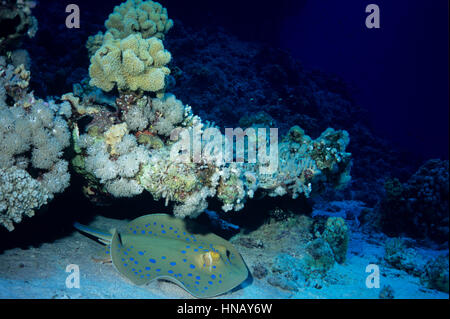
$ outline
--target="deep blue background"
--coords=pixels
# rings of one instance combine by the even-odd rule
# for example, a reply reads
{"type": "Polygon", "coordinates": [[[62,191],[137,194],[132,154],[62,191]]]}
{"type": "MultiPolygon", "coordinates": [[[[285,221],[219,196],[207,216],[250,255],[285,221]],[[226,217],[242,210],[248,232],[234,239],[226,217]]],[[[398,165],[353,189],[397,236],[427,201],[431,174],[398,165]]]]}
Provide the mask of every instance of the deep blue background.
{"type": "MultiPolygon", "coordinates": [[[[279,0],[275,1],[239,0],[218,1],[204,0],[159,0],[168,10],[169,16],[189,25],[201,27],[219,25],[244,40],[267,42],[290,51],[303,62],[304,67],[337,74],[356,89],[356,102],[368,109],[371,121],[377,133],[393,142],[401,149],[415,153],[424,159],[434,157],[448,159],[448,116],[449,111],[448,84],[448,0],[348,0],[344,1],[328,0],[279,0]],[[372,2],[378,4],[381,11],[381,29],[366,29],[365,24],[365,7],[372,2]]],[[[120,0],[61,0],[62,3],[75,3],[80,5],[83,25],[83,19],[101,25],[120,0]]],[[[48,5],[55,0],[40,0],[41,5],[48,5]]]]}

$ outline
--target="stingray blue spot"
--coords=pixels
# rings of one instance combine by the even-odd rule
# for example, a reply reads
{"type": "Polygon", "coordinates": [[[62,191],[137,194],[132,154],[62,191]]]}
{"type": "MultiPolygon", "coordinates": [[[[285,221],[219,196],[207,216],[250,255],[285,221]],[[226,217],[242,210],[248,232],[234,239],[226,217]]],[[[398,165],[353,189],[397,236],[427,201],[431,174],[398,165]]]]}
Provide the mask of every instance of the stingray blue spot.
{"type": "Polygon", "coordinates": [[[222,283],[222,281],[220,280],[217,282],[222,283]]]}
{"type": "Polygon", "coordinates": [[[213,283],[214,282],[208,281],[208,284],[212,285],[213,283]]]}
{"type": "Polygon", "coordinates": [[[194,249],[194,252],[198,252],[198,249],[194,249]]]}
{"type": "Polygon", "coordinates": [[[197,281],[195,281],[195,284],[199,285],[199,282],[197,281]]]}
{"type": "Polygon", "coordinates": [[[126,268],[127,264],[126,263],[123,264],[126,268]]]}
{"type": "Polygon", "coordinates": [[[134,246],[130,246],[130,249],[134,248],[132,247],[134,246]]]}
{"type": "Polygon", "coordinates": [[[169,230],[172,230],[173,228],[174,227],[169,227],[169,230]]]}
{"type": "Polygon", "coordinates": [[[183,259],[183,262],[187,262],[187,259],[183,259]]]}
{"type": "Polygon", "coordinates": [[[186,238],[186,241],[190,241],[190,238],[186,238]]]}
{"type": "Polygon", "coordinates": [[[200,276],[196,276],[196,279],[199,280],[202,278],[200,276]]]}
{"type": "Polygon", "coordinates": [[[191,264],[190,263],[190,268],[193,269],[195,269],[195,265],[191,264]]]}
{"type": "Polygon", "coordinates": [[[128,253],[126,252],[123,253],[126,255],[128,255],[128,253]]]}
{"type": "Polygon", "coordinates": [[[204,289],[207,290],[209,288],[205,286],[204,289]]]}
{"type": "Polygon", "coordinates": [[[182,275],[183,274],[178,274],[178,278],[179,276],[181,279],[182,275]]]}
{"type": "Polygon", "coordinates": [[[156,225],[158,223],[154,222],[153,225],[156,225]]]}
{"type": "Polygon", "coordinates": [[[183,232],[183,235],[186,235],[186,232],[183,232]]]}
{"type": "Polygon", "coordinates": [[[145,227],[148,227],[149,225],[150,224],[146,224],[145,227]]]}
{"type": "Polygon", "coordinates": [[[142,278],[145,276],[143,275],[139,276],[142,278]]]}
{"type": "Polygon", "coordinates": [[[213,274],[212,276],[211,274],[211,278],[214,279],[217,277],[213,274]]]}
{"type": "Polygon", "coordinates": [[[145,267],[145,270],[151,270],[151,268],[149,267],[145,267]]]}
{"type": "Polygon", "coordinates": [[[185,247],[188,249],[191,247],[188,245],[185,247]]]}
{"type": "Polygon", "coordinates": [[[147,277],[150,277],[150,274],[147,274],[147,277]]]}
{"type": "Polygon", "coordinates": [[[167,232],[164,230],[161,231],[163,234],[167,232]]]}
{"type": "Polygon", "coordinates": [[[164,228],[164,226],[165,225],[161,224],[161,228],[164,228]]]}
{"type": "Polygon", "coordinates": [[[136,226],[136,229],[139,229],[139,226],[136,226]]]}
{"type": "Polygon", "coordinates": [[[125,259],[123,258],[120,260],[125,261],[125,259]]]}
{"type": "Polygon", "coordinates": [[[208,249],[204,249],[203,251],[208,252],[209,250],[208,249]]]}
{"type": "Polygon", "coordinates": [[[151,258],[150,260],[149,258],[149,262],[154,263],[156,263],[156,260],[151,258]]]}
{"type": "Polygon", "coordinates": [[[166,259],[166,256],[161,256],[162,259],[166,259]]]}
{"type": "Polygon", "coordinates": [[[144,252],[140,251],[137,253],[140,255],[144,255],[144,252]]]}
{"type": "Polygon", "coordinates": [[[192,240],[195,242],[198,240],[194,239],[192,240]]]}
{"type": "Polygon", "coordinates": [[[109,251],[104,252],[107,254],[109,254],[109,251]]]}
{"type": "Polygon", "coordinates": [[[143,270],[139,270],[139,273],[143,272],[141,271],[143,270]]]}
{"type": "Polygon", "coordinates": [[[173,232],[176,234],[179,232],[175,231],[173,232]]]}
{"type": "Polygon", "coordinates": [[[219,274],[219,277],[222,278],[222,276],[223,275],[219,274]]]}
{"type": "Polygon", "coordinates": [[[167,272],[172,274],[173,272],[173,270],[170,270],[167,272]]]}
{"type": "Polygon", "coordinates": [[[138,264],[138,261],[133,262],[136,264],[138,264]]]}
{"type": "Polygon", "coordinates": [[[162,270],[160,269],[156,269],[157,272],[160,272],[162,270]]]}
{"type": "Polygon", "coordinates": [[[131,230],[134,228],[130,227],[130,231],[131,230]]]}
{"type": "Polygon", "coordinates": [[[176,262],[171,262],[170,264],[171,266],[175,266],[176,264],[176,262]]]}
{"type": "Polygon", "coordinates": [[[132,257],[130,257],[130,261],[133,261],[135,259],[132,257]]]}
{"type": "Polygon", "coordinates": [[[182,254],[186,254],[186,251],[184,250],[181,251],[182,254]]]}
{"type": "Polygon", "coordinates": [[[180,238],[180,235],[177,235],[177,238],[180,238]]]}
{"type": "Polygon", "coordinates": [[[215,269],[216,269],[216,266],[213,265],[212,268],[215,269]]]}
{"type": "Polygon", "coordinates": [[[202,246],[198,246],[199,249],[202,249],[204,247],[202,246]]]}
{"type": "Polygon", "coordinates": [[[132,268],[132,271],[135,271],[135,268],[132,268]]]}
{"type": "Polygon", "coordinates": [[[134,231],[133,230],[133,234],[136,234],[138,232],[134,231]]]}
{"type": "Polygon", "coordinates": [[[149,231],[148,234],[152,234],[152,231],[149,231]]]}
{"type": "Polygon", "coordinates": [[[193,273],[191,273],[186,274],[190,277],[194,276],[191,274],[193,273]]]}

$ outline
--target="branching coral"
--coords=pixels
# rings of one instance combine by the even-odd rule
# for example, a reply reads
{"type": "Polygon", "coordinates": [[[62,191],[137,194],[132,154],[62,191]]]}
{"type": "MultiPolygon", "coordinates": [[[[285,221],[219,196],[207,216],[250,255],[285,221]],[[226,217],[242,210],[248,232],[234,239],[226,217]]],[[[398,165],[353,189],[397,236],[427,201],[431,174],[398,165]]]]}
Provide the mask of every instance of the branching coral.
{"type": "Polygon", "coordinates": [[[156,38],[145,39],[139,34],[133,34],[122,40],[116,40],[108,32],[105,36],[104,43],[91,59],[91,64],[89,70],[89,74],[91,78],[90,84],[100,88],[105,91],[110,91],[116,86],[121,91],[137,91],[162,92],[166,85],[165,80],[170,71],[166,66],[171,61],[171,56],[169,52],[165,50],[162,41],[156,38]]]}

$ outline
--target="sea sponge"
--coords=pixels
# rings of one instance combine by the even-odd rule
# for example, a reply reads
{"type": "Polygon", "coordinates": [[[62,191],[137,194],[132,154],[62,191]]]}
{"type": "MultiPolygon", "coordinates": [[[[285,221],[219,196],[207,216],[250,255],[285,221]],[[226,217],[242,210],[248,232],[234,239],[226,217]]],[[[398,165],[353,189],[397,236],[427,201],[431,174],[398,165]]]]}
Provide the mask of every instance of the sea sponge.
{"type": "Polygon", "coordinates": [[[165,35],[173,26],[173,20],[169,19],[167,13],[167,9],[157,2],[141,0],[129,0],[115,7],[113,13],[111,13],[105,23],[105,26],[110,33],[117,39],[123,39],[134,33],[140,33],[144,39],[155,37],[163,40],[165,35]]]}
{"type": "Polygon", "coordinates": [[[105,35],[104,43],[91,59],[91,64],[89,68],[90,81],[90,85],[98,87],[105,91],[111,91],[117,84],[118,91],[139,91],[162,92],[166,84],[166,76],[170,74],[170,70],[165,66],[171,61],[171,54],[164,47],[162,41],[154,37],[149,39],[143,39],[140,34],[133,34],[122,40],[115,40],[111,33],[105,35]]]}

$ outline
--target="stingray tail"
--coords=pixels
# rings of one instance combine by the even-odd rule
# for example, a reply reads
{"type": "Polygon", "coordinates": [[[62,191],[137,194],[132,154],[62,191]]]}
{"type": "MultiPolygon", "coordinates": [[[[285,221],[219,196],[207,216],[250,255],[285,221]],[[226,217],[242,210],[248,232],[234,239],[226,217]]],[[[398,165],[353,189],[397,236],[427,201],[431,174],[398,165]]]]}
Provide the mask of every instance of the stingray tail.
{"type": "Polygon", "coordinates": [[[113,235],[107,232],[106,231],[91,227],[86,226],[81,224],[77,222],[76,222],[72,225],[79,231],[87,234],[94,237],[104,244],[108,244],[110,243],[113,235]]]}

